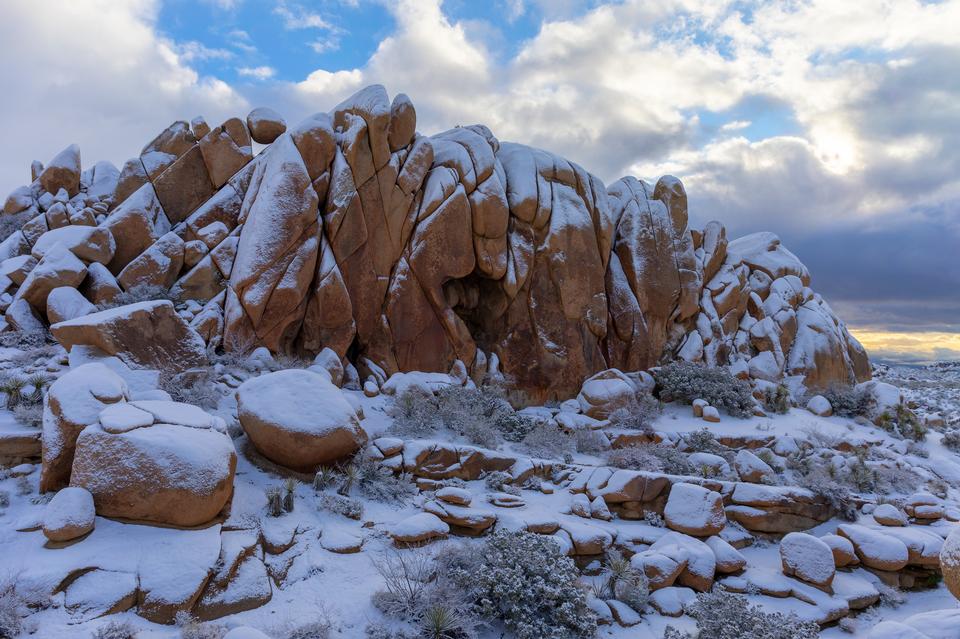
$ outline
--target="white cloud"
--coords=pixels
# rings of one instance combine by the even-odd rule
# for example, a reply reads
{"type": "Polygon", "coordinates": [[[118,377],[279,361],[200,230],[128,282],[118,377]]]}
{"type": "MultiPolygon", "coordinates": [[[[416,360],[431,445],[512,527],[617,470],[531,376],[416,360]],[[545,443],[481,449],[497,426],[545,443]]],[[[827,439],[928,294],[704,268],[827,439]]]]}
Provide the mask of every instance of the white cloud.
{"type": "Polygon", "coordinates": [[[171,48],[175,51],[182,62],[191,62],[197,60],[203,60],[218,59],[223,60],[233,58],[233,53],[228,50],[220,48],[210,48],[199,42],[195,41],[189,41],[183,43],[173,44],[171,48]]]}
{"type": "Polygon", "coordinates": [[[240,67],[236,69],[239,76],[251,78],[262,81],[270,79],[276,75],[276,70],[269,66],[263,65],[265,66],[249,67],[240,67]]]}
{"type": "Polygon", "coordinates": [[[308,11],[298,5],[289,4],[284,0],[280,0],[272,12],[282,18],[284,29],[290,30],[311,29],[318,29],[331,30],[335,28],[334,25],[317,13],[308,11]]]}
{"type": "Polygon", "coordinates": [[[138,154],[143,145],[172,121],[202,114],[213,123],[250,108],[245,99],[232,88],[216,78],[200,76],[189,64],[176,44],[161,36],[155,27],[159,4],[152,0],[50,0],[40,3],[29,0],[8,0],[0,4],[0,57],[10,63],[0,65],[0,83],[4,88],[2,111],[4,123],[4,150],[0,157],[0,191],[5,193],[29,180],[29,165],[34,158],[45,162],[71,142],[79,143],[85,166],[106,158],[117,164],[138,154]]]}
{"type": "Polygon", "coordinates": [[[336,51],[340,46],[340,38],[337,36],[330,36],[323,38],[318,38],[309,43],[309,47],[316,53],[320,54],[330,51],[336,51]]]}
{"type": "Polygon", "coordinates": [[[737,120],[735,121],[727,122],[720,127],[720,130],[724,132],[729,132],[741,130],[749,127],[753,123],[748,120],[737,120]]]}

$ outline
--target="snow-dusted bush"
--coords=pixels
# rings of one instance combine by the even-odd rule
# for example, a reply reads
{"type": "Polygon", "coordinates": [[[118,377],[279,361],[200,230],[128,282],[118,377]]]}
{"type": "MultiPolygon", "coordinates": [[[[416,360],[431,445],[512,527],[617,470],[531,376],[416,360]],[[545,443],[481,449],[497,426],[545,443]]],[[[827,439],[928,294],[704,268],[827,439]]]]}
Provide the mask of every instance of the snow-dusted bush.
{"type": "Polygon", "coordinates": [[[318,504],[320,508],[356,520],[360,520],[363,515],[363,506],[361,502],[338,494],[322,493],[318,497],[318,504]]]}
{"type": "Polygon", "coordinates": [[[790,392],[787,386],[781,383],[774,388],[767,388],[764,390],[762,403],[765,411],[771,413],[782,414],[786,414],[789,410],[791,406],[790,397],[790,392]]]}
{"type": "Polygon", "coordinates": [[[217,409],[220,399],[226,394],[217,385],[217,377],[211,369],[194,369],[185,372],[161,376],[160,387],[170,395],[173,401],[191,404],[209,410],[217,409]]]}
{"type": "Polygon", "coordinates": [[[128,621],[124,620],[112,620],[97,628],[92,634],[92,639],[134,639],[137,632],[136,627],[128,621]]]}
{"type": "Polygon", "coordinates": [[[389,431],[401,436],[412,437],[426,437],[432,435],[440,425],[437,402],[433,394],[419,387],[414,386],[397,394],[387,412],[394,419],[389,431]]]}
{"type": "Polygon", "coordinates": [[[731,449],[719,442],[711,431],[707,428],[703,427],[686,435],[683,440],[688,450],[692,452],[702,452],[709,453],[725,457],[731,454],[731,449]]]}
{"type": "Polygon", "coordinates": [[[0,214],[0,241],[6,240],[11,235],[22,228],[23,225],[30,220],[35,213],[35,209],[28,209],[16,214],[0,214]]]}
{"type": "Polygon", "coordinates": [[[585,454],[600,454],[608,450],[610,447],[609,441],[603,432],[587,429],[581,429],[576,431],[574,435],[576,451],[585,454]]]}
{"type": "Polygon", "coordinates": [[[694,471],[693,466],[689,463],[685,454],[670,445],[650,443],[652,444],[637,444],[622,448],[610,450],[606,459],[608,465],[620,468],[680,475],[691,475],[694,471]]]}
{"type": "Polygon", "coordinates": [[[366,454],[362,453],[355,458],[354,463],[356,470],[356,487],[364,497],[381,502],[403,502],[417,493],[411,474],[396,475],[390,470],[366,454]]]}
{"type": "Polygon", "coordinates": [[[662,516],[658,513],[654,511],[646,511],[643,515],[643,521],[647,524],[654,527],[661,528],[665,527],[665,522],[662,516]]]}
{"type": "Polygon", "coordinates": [[[952,451],[960,453],[960,429],[955,429],[944,433],[944,434],[941,440],[942,445],[952,451]]]}
{"type": "Polygon", "coordinates": [[[882,413],[877,420],[878,426],[894,435],[919,442],[925,440],[928,428],[904,403],[899,403],[892,411],[887,410],[882,413]]]}
{"type": "Polygon", "coordinates": [[[869,393],[862,389],[858,390],[855,386],[833,385],[820,393],[829,401],[834,415],[849,418],[867,415],[870,409],[871,399],[869,393]]]}
{"type": "Polygon", "coordinates": [[[102,302],[97,305],[98,310],[104,310],[141,302],[161,300],[168,300],[176,304],[180,301],[170,290],[162,286],[150,285],[141,285],[122,292],[118,294],[111,300],[102,302]]]}
{"type": "Polygon", "coordinates": [[[614,598],[626,604],[639,613],[643,613],[647,606],[649,594],[649,582],[644,572],[633,567],[629,559],[625,558],[619,551],[613,549],[608,551],[603,574],[605,579],[598,593],[600,598],[607,599],[614,598]]]}
{"type": "Polygon", "coordinates": [[[13,410],[14,417],[20,423],[24,425],[39,429],[42,425],[43,407],[41,403],[32,403],[28,404],[18,404],[13,410]]]}
{"type": "Polygon", "coordinates": [[[512,485],[512,478],[510,474],[504,471],[491,471],[483,476],[485,487],[489,490],[495,492],[501,492],[516,495],[520,495],[520,489],[512,485]]]}
{"type": "Polygon", "coordinates": [[[750,385],[746,381],[735,378],[726,368],[702,366],[677,360],[656,370],[655,376],[661,399],[665,401],[678,401],[690,404],[696,399],[702,399],[718,409],[726,411],[730,416],[745,418],[753,414],[754,402],[750,385]]]}
{"type": "MultiPolygon", "coordinates": [[[[816,622],[800,620],[795,614],[786,615],[778,612],[767,613],[757,606],[751,605],[746,597],[716,589],[710,592],[698,594],[695,602],[688,606],[686,612],[697,621],[697,639],[818,639],[820,629],[816,622]]],[[[669,626],[664,639],[691,639],[691,635],[679,631],[669,626]]]]}
{"type": "Polygon", "coordinates": [[[562,553],[558,545],[550,537],[524,532],[498,531],[486,539],[480,549],[470,545],[461,545],[440,556],[438,573],[465,594],[473,609],[482,618],[501,623],[519,639],[539,639],[543,638],[572,639],[594,637],[597,628],[595,615],[587,604],[586,593],[577,580],[579,575],[573,560],[562,553]]]}
{"type": "Polygon", "coordinates": [[[180,629],[180,639],[222,639],[228,631],[225,627],[215,624],[201,621],[194,617],[189,612],[181,611],[175,615],[175,623],[180,629]]]}
{"type": "Polygon", "coordinates": [[[577,447],[574,438],[569,434],[565,432],[552,422],[541,422],[528,433],[519,446],[525,452],[533,457],[550,458],[560,458],[566,453],[572,452],[577,447]]]}
{"type": "Polygon", "coordinates": [[[47,348],[53,344],[54,340],[51,334],[46,330],[37,330],[35,331],[8,331],[0,334],[0,346],[17,348],[26,351],[27,355],[22,358],[31,361],[35,360],[38,354],[36,350],[47,348]]]}
{"type": "Polygon", "coordinates": [[[625,429],[647,431],[651,430],[653,422],[662,411],[661,403],[645,390],[638,390],[630,399],[627,405],[612,412],[608,418],[612,426],[625,429]]]}
{"type": "Polygon", "coordinates": [[[272,636],[278,639],[328,639],[331,635],[332,623],[324,616],[319,617],[321,618],[299,622],[291,622],[279,630],[275,630],[272,636]]]}
{"type": "Polygon", "coordinates": [[[0,491],[0,508],[4,508],[9,507],[10,501],[10,496],[8,491],[0,491]]]}
{"type": "Polygon", "coordinates": [[[22,618],[26,611],[23,599],[17,594],[14,580],[8,580],[0,584],[0,639],[14,639],[20,635],[23,629],[22,618]]]}
{"type": "Polygon", "coordinates": [[[523,440],[536,426],[536,421],[525,415],[514,412],[500,415],[494,425],[500,433],[504,440],[515,443],[523,440]]]}
{"type": "Polygon", "coordinates": [[[805,472],[799,473],[798,484],[814,493],[818,497],[828,502],[839,515],[849,521],[855,521],[857,517],[857,507],[851,500],[851,495],[849,487],[843,485],[824,468],[833,468],[824,464],[814,464],[804,468],[805,472]]]}

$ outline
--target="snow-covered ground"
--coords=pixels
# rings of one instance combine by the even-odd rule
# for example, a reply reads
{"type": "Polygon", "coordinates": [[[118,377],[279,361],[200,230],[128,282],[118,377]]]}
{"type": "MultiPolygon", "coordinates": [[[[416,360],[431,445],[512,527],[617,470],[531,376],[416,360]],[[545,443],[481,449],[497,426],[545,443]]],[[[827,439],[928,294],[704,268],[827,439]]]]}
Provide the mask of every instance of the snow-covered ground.
{"type": "MultiPolygon", "coordinates": [[[[0,471],[0,582],[6,577],[27,593],[56,593],[29,602],[25,637],[87,637],[107,620],[126,619],[139,630],[137,637],[181,637],[182,628],[148,622],[132,610],[98,618],[111,607],[130,608],[121,602],[133,589],[161,601],[188,597],[209,572],[221,570],[230,545],[253,550],[259,562],[239,561],[242,596],[270,598],[262,606],[217,619],[214,624],[227,628],[251,625],[276,639],[291,637],[290,629],[311,620],[329,620],[332,637],[362,637],[369,623],[395,623],[374,606],[370,597],[384,586],[377,566],[394,547],[390,533],[398,522],[424,511],[435,498],[432,485],[399,501],[377,501],[355,490],[349,496],[362,504],[362,515],[355,519],[330,511],[308,477],[295,474],[293,510],[278,517],[267,516],[269,489],[284,489],[289,474],[262,459],[239,430],[233,429],[238,460],[229,517],[193,531],[96,518],[94,531],[76,543],[49,543],[40,530],[49,496],[39,494],[40,466],[27,464],[0,471]]],[[[667,404],[651,426],[658,438],[683,450],[683,441],[706,426],[717,440],[760,453],[777,464],[790,457],[779,444],[810,444],[828,465],[850,465],[858,448],[868,463],[908,470],[916,483],[885,494],[867,490],[856,496],[868,505],[856,516],[859,524],[876,527],[870,511],[876,502],[902,504],[910,494],[939,488],[938,498],[953,515],[960,511],[960,456],[940,444],[945,426],[932,428],[925,443],[911,444],[872,424],[841,417],[819,417],[800,407],[786,413],[740,419],[722,415],[719,422],[707,424],[685,405],[667,404]]],[[[498,529],[524,529],[532,522],[565,522],[571,527],[588,525],[607,532],[629,551],[640,553],[669,531],[656,521],[580,517],[571,513],[573,498],[566,481],[545,479],[538,488],[525,483],[510,508],[497,506],[495,493],[484,479],[450,482],[468,493],[474,512],[495,514],[498,529]]],[[[793,612],[804,618],[817,619],[830,597],[808,585],[783,576],[777,540],[763,534],[750,535],[740,527],[738,546],[747,563],[746,573],[718,578],[718,583],[785,583],[807,593],[807,602],[795,596],[771,597],[748,586],[748,599],[770,611],[793,612]]],[[[921,415],[943,414],[956,420],[960,366],[931,367],[902,371],[882,367],[879,377],[900,384],[921,415]]],[[[895,607],[882,599],[846,622],[846,631],[833,622],[822,629],[822,637],[867,636],[871,627],[883,620],[903,620],[922,612],[956,609],[959,605],[943,585],[902,592],[903,603],[895,607]]],[[[343,390],[349,401],[363,410],[361,424],[371,441],[392,433],[391,397],[381,393],[371,398],[360,390],[343,390]]],[[[693,631],[695,624],[691,617],[668,618],[649,606],[637,626],[601,625],[597,637],[662,637],[667,626],[693,631]]],[[[221,366],[215,379],[222,396],[213,412],[232,425],[237,421],[233,387],[260,372],[221,366]]],[[[834,589],[838,598],[852,590],[878,588],[879,578],[861,566],[837,572],[834,589]]],[[[570,452],[564,466],[582,472],[610,464],[605,451],[570,452]]],[[[55,377],[67,367],[62,351],[30,365],[55,377]]],[[[26,431],[9,410],[0,410],[0,434],[26,431]]],[[[555,407],[528,408],[524,413],[561,421],[563,412],[578,413],[555,407]]],[[[430,436],[439,442],[470,444],[462,435],[442,427],[430,436]]],[[[844,521],[837,517],[806,531],[817,537],[833,534],[844,521]]],[[[786,462],[777,474],[777,482],[789,486],[800,476],[786,462]]],[[[524,444],[500,441],[498,453],[525,457],[524,444]]],[[[600,567],[597,559],[579,561],[588,583],[600,567]]],[[[954,525],[946,517],[927,528],[944,537],[954,525]]],[[[452,537],[429,545],[482,543],[482,538],[452,537]]],[[[0,351],[0,368],[12,368],[17,349],[0,351]]],[[[618,434],[631,434],[602,422],[596,428],[614,440],[618,434]]],[[[714,479],[737,481],[735,471],[728,468],[714,479]]],[[[501,636],[494,628],[483,639],[501,636]]]]}

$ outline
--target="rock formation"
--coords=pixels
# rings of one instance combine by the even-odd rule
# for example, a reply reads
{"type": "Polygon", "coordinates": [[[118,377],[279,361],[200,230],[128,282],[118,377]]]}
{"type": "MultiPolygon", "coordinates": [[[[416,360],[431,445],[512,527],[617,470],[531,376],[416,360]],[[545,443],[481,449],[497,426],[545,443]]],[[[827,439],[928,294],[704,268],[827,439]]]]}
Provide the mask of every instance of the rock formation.
{"type": "MultiPolygon", "coordinates": [[[[404,94],[390,101],[383,86],[369,86],[332,109],[290,128],[273,110],[261,109],[212,129],[201,119],[171,124],[119,170],[104,161],[82,171],[79,148],[70,146],[5,201],[3,213],[31,219],[0,244],[0,310],[6,311],[6,326],[20,330],[64,318],[48,311],[48,295],[59,287],[75,287],[93,304],[108,303],[123,291],[159,290],[178,300],[177,313],[191,325],[174,327],[195,355],[198,342],[229,351],[263,345],[275,352],[315,355],[326,347],[358,367],[362,379],[406,371],[448,371],[459,359],[473,377],[503,374],[534,400],[574,397],[585,378],[609,368],[636,372],[676,358],[734,367],[755,379],[771,381],[794,375],[810,388],[869,379],[867,355],[821,297],[811,289],[808,269],[769,232],[729,241],[718,221],[697,230],[689,226],[686,191],[678,179],[666,175],[653,184],[627,176],[608,187],[582,167],[544,151],[498,140],[484,125],[460,127],[429,137],[416,134],[416,109],[404,94]],[[254,157],[251,139],[270,145],[254,157]]],[[[53,331],[69,345],[105,342],[103,326],[74,316],[53,331]]],[[[162,350],[141,356],[156,367],[162,350]]]]}

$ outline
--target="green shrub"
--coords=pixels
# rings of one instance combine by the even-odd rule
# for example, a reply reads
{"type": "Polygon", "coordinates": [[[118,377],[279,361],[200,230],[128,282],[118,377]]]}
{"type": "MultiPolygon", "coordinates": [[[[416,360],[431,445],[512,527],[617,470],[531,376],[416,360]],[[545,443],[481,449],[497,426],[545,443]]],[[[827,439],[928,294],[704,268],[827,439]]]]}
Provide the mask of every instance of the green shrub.
{"type": "Polygon", "coordinates": [[[666,365],[656,371],[655,376],[661,399],[665,401],[678,401],[689,404],[696,399],[703,399],[713,406],[735,417],[745,418],[751,416],[755,405],[749,383],[736,378],[725,368],[703,366],[683,361],[678,361],[666,365]]]}

